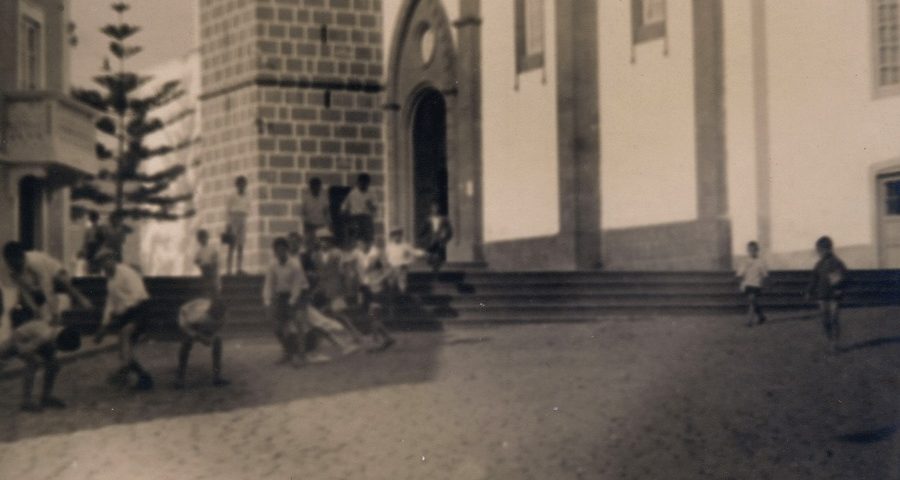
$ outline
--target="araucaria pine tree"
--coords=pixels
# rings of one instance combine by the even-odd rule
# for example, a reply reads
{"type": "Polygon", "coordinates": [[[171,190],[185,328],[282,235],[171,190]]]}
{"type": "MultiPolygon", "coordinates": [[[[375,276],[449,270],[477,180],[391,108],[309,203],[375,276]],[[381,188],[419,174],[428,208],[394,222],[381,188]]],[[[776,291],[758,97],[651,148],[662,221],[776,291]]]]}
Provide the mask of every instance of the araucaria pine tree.
{"type": "Polygon", "coordinates": [[[153,115],[154,112],[185,94],[178,81],[167,81],[147,95],[139,90],[153,78],[126,71],[125,61],[141,52],[142,48],[126,42],[139,31],[139,27],[125,23],[123,17],[130,6],[124,2],[112,3],[112,8],[118,15],[118,23],[107,25],[100,30],[110,39],[109,50],[113,58],[113,65],[104,58],[103,73],[92,79],[101,89],[73,89],[73,97],[101,113],[95,127],[103,134],[95,147],[97,156],[104,166],[96,177],[84,182],[72,190],[72,199],[86,201],[93,204],[95,208],[76,207],[76,214],[89,210],[103,210],[120,217],[135,220],[175,220],[194,214],[190,206],[191,192],[174,192],[173,183],[187,171],[185,165],[175,164],[151,172],[147,162],[191,145],[191,138],[175,145],[154,142],[152,148],[146,145],[147,138],[190,112],[179,112],[164,120],[153,115]]]}

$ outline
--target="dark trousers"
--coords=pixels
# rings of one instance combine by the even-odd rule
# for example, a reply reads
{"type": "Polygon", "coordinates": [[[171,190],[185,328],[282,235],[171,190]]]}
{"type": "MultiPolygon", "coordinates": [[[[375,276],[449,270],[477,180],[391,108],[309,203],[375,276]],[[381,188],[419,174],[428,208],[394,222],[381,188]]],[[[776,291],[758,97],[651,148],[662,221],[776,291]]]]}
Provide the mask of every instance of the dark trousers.
{"type": "Polygon", "coordinates": [[[349,244],[352,245],[358,240],[362,239],[369,243],[371,243],[374,239],[374,224],[372,216],[367,214],[360,215],[350,215],[348,222],[348,236],[349,244]]]}

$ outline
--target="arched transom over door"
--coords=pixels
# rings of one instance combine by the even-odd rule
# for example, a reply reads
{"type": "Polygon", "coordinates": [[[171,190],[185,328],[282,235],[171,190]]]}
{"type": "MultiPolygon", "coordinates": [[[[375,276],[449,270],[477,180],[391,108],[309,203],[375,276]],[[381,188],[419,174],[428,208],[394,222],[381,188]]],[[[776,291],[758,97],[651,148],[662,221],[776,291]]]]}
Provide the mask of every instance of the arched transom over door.
{"type": "Polygon", "coordinates": [[[403,227],[408,233],[407,237],[415,241],[429,203],[437,201],[453,223],[456,234],[448,249],[449,261],[466,262],[480,260],[477,253],[480,242],[480,195],[474,191],[481,182],[472,182],[473,162],[480,162],[480,158],[460,155],[458,128],[464,119],[460,118],[457,75],[457,53],[449,21],[440,0],[406,0],[401,10],[392,42],[387,89],[388,127],[388,221],[390,225],[403,227]]]}

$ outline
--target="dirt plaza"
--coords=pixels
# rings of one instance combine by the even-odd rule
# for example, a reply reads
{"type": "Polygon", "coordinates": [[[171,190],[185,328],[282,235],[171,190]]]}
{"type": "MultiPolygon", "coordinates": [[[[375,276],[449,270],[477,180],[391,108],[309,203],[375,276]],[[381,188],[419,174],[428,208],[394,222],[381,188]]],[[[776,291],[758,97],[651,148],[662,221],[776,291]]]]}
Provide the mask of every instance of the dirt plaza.
{"type": "Polygon", "coordinates": [[[450,324],[442,331],[401,334],[396,348],[381,354],[360,354],[298,369],[273,366],[279,350],[268,336],[243,336],[226,341],[226,372],[233,385],[220,390],[209,385],[208,351],[196,348],[185,392],[172,390],[177,344],[145,343],[140,354],[160,383],[155,391],[143,394],[119,391],[103,383],[116,361],[111,353],[67,364],[59,381],[59,392],[70,408],[36,415],[18,412],[18,379],[3,380],[0,427],[0,478],[35,479],[292,479],[776,479],[898,479],[900,402],[900,309],[871,309],[846,312],[844,348],[838,355],[828,355],[816,321],[800,316],[775,315],[766,325],[747,329],[739,317],[626,317],[589,323],[468,327],[450,324]]]}

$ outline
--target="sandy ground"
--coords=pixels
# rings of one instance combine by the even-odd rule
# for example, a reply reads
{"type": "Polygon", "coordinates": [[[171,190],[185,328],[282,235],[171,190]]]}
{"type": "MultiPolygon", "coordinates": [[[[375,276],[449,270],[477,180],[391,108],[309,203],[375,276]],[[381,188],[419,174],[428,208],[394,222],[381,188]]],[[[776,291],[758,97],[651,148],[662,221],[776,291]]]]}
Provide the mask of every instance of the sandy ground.
{"type": "Polygon", "coordinates": [[[395,349],[379,355],[361,354],[300,370],[273,366],[277,345],[266,337],[229,341],[226,345],[226,369],[234,385],[221,390],[209,386],[208,349],[195,348],[188,391],[170,390],[177,345],[144,344],[141,354],[161,385],[154,393],[120,392],[102,381],[115,362],[109,354],[66,366],[58,391],[71,405],[65,412],[18,413],[18,381],[3,380],[0,404],[0,479],[443,479],[900,479],[900,374],[900,310],[872,310],[846,313],[844,352],[827,356],[818,324],[810,320],[776,319],[764,326],[747,330],[736,317],[635,318],[586,324],[508,326],[484,328],[449,327],[443,332],[404,334],[395,349]]]}

